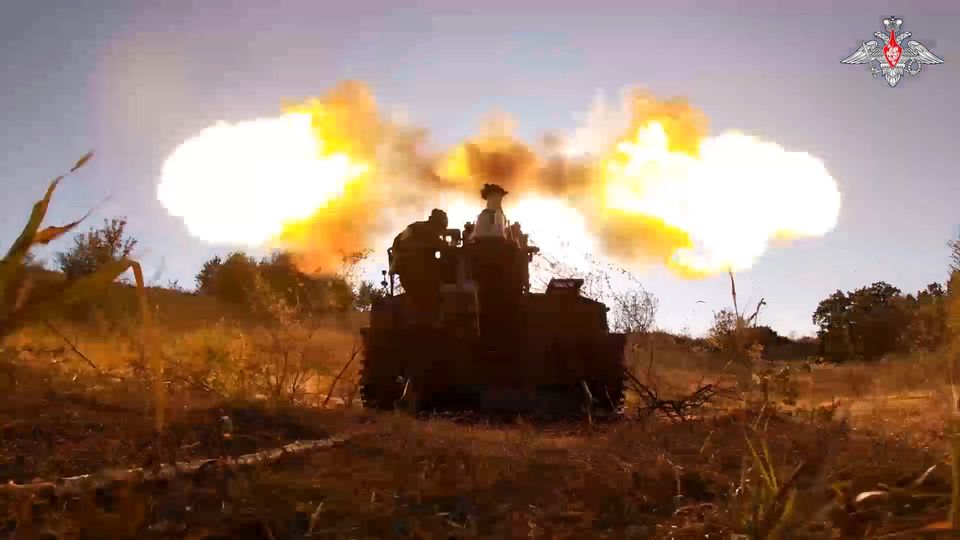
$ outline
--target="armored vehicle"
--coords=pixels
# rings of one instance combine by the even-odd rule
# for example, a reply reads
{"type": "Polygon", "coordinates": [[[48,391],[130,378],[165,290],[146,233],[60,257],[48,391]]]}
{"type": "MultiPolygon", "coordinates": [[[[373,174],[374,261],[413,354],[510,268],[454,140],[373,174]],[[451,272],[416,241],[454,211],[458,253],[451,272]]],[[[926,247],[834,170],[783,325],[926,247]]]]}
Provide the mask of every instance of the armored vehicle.
{"type": "Polygon", "coordinates": [[[368,327],[361,330],[364,351],[359,393],[365,408],[391,409],[401,402],[420,411],[461,411],[556,416],[613,413],[621,408],[624,393],[623,366],[625,335],[609,332],[606,305],[581,295],[582,279],[551,279],[543,293],[530,292],[529,266],[539,249],[529,245],[518,225],[496,228],[493,234],[481,232],[482,219],[491,215],[489,204],[476,223],[466,223],[464,235],[459,229],[445,229],[436,243],[412,247],[396,243],[388,252],[390,271],[383,271],[385,294],[372,305],[368,327]],[[405,281],[416,286],[401,292],[405,281]]]}

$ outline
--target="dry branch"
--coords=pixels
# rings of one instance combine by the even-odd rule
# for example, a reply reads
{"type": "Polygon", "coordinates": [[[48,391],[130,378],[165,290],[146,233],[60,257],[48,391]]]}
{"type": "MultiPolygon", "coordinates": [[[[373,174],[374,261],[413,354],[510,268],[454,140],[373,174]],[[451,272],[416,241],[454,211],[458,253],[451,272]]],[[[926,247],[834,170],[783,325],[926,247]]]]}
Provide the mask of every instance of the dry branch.
{"type": "Polygon", "coordinates": [[[717,384],[702,384],[690,394],[684,397],[671,399],[665,399],[660,396],[657,388],[644,383],[628,369],[623,368],[627,379],[627,388],[639,396],[643,404],[637,407],[638,412],[649,414],[658,412],[670,418],[682,420],[689,418],[695,410],[702,408],[718,397],[730,397],[734,395],[733,389],[717,384]]]}
{"type": "Polygon", "coordinates": [[[756,322],[759,315],[759,312],[762,306],[766,305],[765,299],[763,298],[759,301],[753,314],[747,319],[746,324],[748,326],[752,325],[756,326],[756,322]]]}
{"type": "Polygon", "coordinates": [[[64,478],[54,481],[44,481],[25,484],[10,483],[0,486],[0,494],[15,495],[28,494],[60,497],[77,495],[105,488],[117,483],[136,484],[170,480],[180,477],[197,475],[215,468],[232,470],[240,468],[273,463],[284,457],[342,445],[349,437],[344,435],[320,440],[297,441],[280,447],[234,457],[203,459],[173,464],[162,464],[156,469],[137,468],[118,471],[106,471],[64,478]]]}
{"type": "Polygon", "coordinates": [[[360,349],[355,342],[351,350],[351,354],[348,360],[332,382],[328,390],[327,395],[322,404],[322,407],[326,407],[333,393],[334,388],[343,375],[359,354],[360,349]]]}
{"type": "Polygon", "coordinates": [[[64,341],[73,353],[83,360],[96,372],[102,372],[98,365],[80,351],[72,341],[48,320],[44,320],[46,326],[56,335],[64,341]]]}

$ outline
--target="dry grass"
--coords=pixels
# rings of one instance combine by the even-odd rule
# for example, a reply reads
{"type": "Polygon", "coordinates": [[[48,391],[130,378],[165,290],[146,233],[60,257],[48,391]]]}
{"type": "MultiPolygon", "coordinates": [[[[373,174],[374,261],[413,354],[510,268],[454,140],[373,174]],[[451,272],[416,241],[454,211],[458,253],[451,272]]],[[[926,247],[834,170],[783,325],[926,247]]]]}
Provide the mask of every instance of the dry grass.
{"type": "MultiPolygon", "coordinates": [[[[752,487],[762,480],[751,464],[741,417],[721,416],[692,422],[645,425],[622,423],[587,429],[580,425],[555,425],[547,429],[528,426],[458,425],[446,420],[418,421],[399,415],[356,416],[343,413],[341,424],[365,426],[343,447],[292,460],[278,466],[144,495],[156,508],[177,500],[188,509],[164,524],[160,513],[145,512],[139,530],[146,534],[151,525],[186,534],[219,534],[234,537],[300,537],[312,521],[315,537],[522,538],[530,537],[699,538],[750,530],[752,487]],[[218,496],[218,503],[200,498],[218,496]]],[[[912,527],[941,519],[949,502],[949,474],[942,465],[924,479],[925,498],[906,495],[896,504],[886,501],[877,507],[844,507],[856,494],[876,489],[881,482],[896,487],[920,477],[940,457],[897,441],[864,437],[831,424],[814,424],[778,416],[762,418],[763,429],[750,436],[770,448],[768,464],[785,483],[798,466],[825,445],[829,448],[821,464],[826,482],[798,481],[791,516],[785,523],[792,537],[830,538],[830,528],[843,528],[847,537],[864,537],[867,532],[912,527]],[[819,512],[825,514],[820,520],[808,519],[819,512]]],[[[72,527],[93,527],[79,513],[53,512],[47,517],[72,527]]]]}
{"type": "MultiPolygon", "coordinates": [[[[330,382],[348,360],[357,342],[357,328],[363,323],[360,314],[327,317],[309,323],[279,328],[243,317],[210,298],[154,289],[147,293],[158,321],[156,328],[159,352],[164,362],[166,383],[174,390],[181,386],[222,398],[247,399],[265,397],[298,402],[316,401],[318,392],[326,392],[330,382]]],[[[43,322],[23,326],[0,341],[7,357],[21,365],[55,372],[62,376],[87,375],[91,364],[110,376],[126,379],[148,377],[149,366],[144,365],[139,321],[129,316],[130,289],[115,286],[107,292],[115,308],[102,312],[94,305],[79,319],[66,315],[54,316],[43,322]]],[[[356,366],[351,367],[338,387],[344,398],[354,390],[357,374],[356,366]]]]}
{"type": "MultiPolygon", "coordinates": [[[[838,531],[851,538],[864,538],[898,530],[913,531],[946,518],[950,501],[950,470],[942,427],[930,401],[888,399],[873,408],[851,394],[840,397],[852,405],[833,410],[706,410],[699,417],[680,422],[652,419],[593,425],[577,423],[535,425],[521,421],[507,424],[411,418],[402,414],[370,414],[350,409],[322,410],[224,402],[209,395],[184,389],[171,395],[171,416],[166,458],[187,459],[223,453],[219,418],[230,415],[240,436],[227,451],[240,453],[281,445],[291,440],[352,431],[357,434],[343,447],[285,460],[277,465],[138,492],[101,495],[89,501],[36,502],[30,523],[68,538],[99,533],[148,537],[246,537],[301,538],[310,526],[318,538],[450,537],[477,538],[562,537],[698,538],[736,533],[758,538],[774,538],[774,527],[755,535],[783,489],[790,511],[777,510],[784,538],[829,538],[838,531]],[[133,504],[142,507],[136,524],[119,529],[110,520],[133,504]],[[918,489],[909,485],[935,465],[918,489]],[[777,477],[776,489],[769,484],[762,470],[777,477]],[[923,437],[916,431],[924,421],[931,432],[923,437]],[[857,493],[879,492],[856,503],[857,493]],[[751,458],[751,445],[761,458],[751,458]]],[[[150,404],[128,383],[87,376],[74,382],[39,370],[21,378],[15,400],[3,413],[5,474],[18,481],[147,464],[159,458],[151,440],[150,404]]],[[[848,380],[842,370],[858,374],[865,366],[851,366],[809,376],[839,392],[848,380]]],[[[16,520],[24,517],[16,504],[8,510],[16,520]]],[[[694,374],[689,374],[669,383],[679,387],[694,374]]]]}
{"type": "MultiPolygon", "coordinates": [[[[314,361],[305,392],[274,401],[262,391],[276,381],[276,332],[240,317],[198,318],[190,328],[166,323],[164,301],[153,295],[170,391],[168,427],[162,440],[154,438],[151,399],[137,373],[138,348],[135,331],[125,335],[122,322],[56,320],[58,334],[41,325],[24,326],[4,342],[13,370],[0,380],[8,397],[0,414],[2,475],[19,482],[121,468],[255,451],[302,439],[346,432],[356,433],[345,446],[285,460],[271,466],[139,488],[112,488],[105,493],[59,501],[7,499],[8,531],[52,531],[64,538],[95,537],[302,538],[309,529],[318,538],[448,537],[491,538],[545,537],[674,538],[728,537],[737,533],[749,538],[868,538],[906,529],[908,537],[948,516],[951,497],[950,443],[942,428],[950,413],[945,359],[932,355],[872,364],[805,368],[805,363],[790,363],[789,379],[800,398],[788,407],[774,388],[769,405],[754,410],[733,399],[709,404],[683,421],[630,417],[607,424],[486,423],[478,420],[414,419],[402,414],[367,414],[355,408],[318,409],[316,405],[350,355],[356,321],[329,321],[283,336],[280,350],[301,351],[314,361]],[[230,417],[232,438],[224,441],[222,416],[230,417]],[[75,351],[88,357],[102,369],[92,371],[75,351]]],[[[703,382],[730,380],[722,355],[692,349],[670,336],[654,335],[632,341],[627,362],[650,376],[665,395],[682,395],[703,382]]],[[[177,294],[176,309],[209,300],[177,294]]],[[[345,396],[355,381],[350,369],[341,382],[345,396]]]]}

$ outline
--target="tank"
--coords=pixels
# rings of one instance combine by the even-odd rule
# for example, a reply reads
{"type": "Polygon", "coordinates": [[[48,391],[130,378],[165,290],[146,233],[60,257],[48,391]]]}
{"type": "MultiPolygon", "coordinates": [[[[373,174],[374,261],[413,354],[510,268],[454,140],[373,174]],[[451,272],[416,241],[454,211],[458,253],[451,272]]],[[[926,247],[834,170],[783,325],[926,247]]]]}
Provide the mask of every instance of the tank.
{"type": "MultiPolygon", "coordinates": [[[[623,360],[626,335],[609,332],[606,305],[581,295],[582,279],[551,279],[543,293],[530,292],[529,267],[538,249],[527,245],[525,237],[483,238],[464,241],[458,229],[447,229],[441,247],[421,255],[419,270],[429,275],[436,286],[418,297],[399,291],[404,277],[385,271],[384,285],[390,292],[372,305],[368,327],[361,329],[363,348],[360,395],[365,408],[392,409],[402,402],[417,411],[498,413],[564,416],[617,413],[622,407],[624,392],[623,360]]],[[[391,269],[398,253],[387,250],[391,269]]]]}

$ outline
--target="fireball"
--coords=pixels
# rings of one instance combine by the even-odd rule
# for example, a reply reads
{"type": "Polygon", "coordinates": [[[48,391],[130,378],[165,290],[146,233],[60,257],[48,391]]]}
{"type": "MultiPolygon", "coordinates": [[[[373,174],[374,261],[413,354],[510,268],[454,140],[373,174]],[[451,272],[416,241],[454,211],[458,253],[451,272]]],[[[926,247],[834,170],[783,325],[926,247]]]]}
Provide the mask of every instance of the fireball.
{"type": "Polygon", "coordinates": [[[670,149],[671,137],[661,122],[653,121],[639,128],[633,137],[618,144],[612,156],[604,163],[599,176],[602,204],[601,214],[613,219],[643,218],[660,225],[664,237],[672,231],[678,240],[664,252],[666,265],[682,275],[699,276],[749,268],[765,252],[772,239],[784,240],[823,235],[836,225],[840,206],[840,196],[835,182],[820,160],[801,152],[788,152],[779,145],[734,132],[702,139],[692,152],[670,149]]]}
{"type": "Polygon", "coordinates": [[[356,161],[344,153],[326,151],[324,140],[315,137],[312,116],[307,113],[292,113],[273,118],[264,118],[234,123],[220,123],[206,129],[179,145],[164,163],[158,191],[158,199],[172,215],[181,217],[191,235],[211,243],[258,246],[280,235],[286,226],[308,218],[344,193],[348,186],[368,171],[369,165],[356,161]]]}
{"type": "Polygon", "coordinates": [[[574,264],[605,257],[633,269],[651,263],[664,264],[682,278],[695,278],[752,267],[774,241],[821,236],[836,226],[841,203],[837,184],[819,158],[735,131],[708,136],[706,115],[680,99],[662,101],[642,92],[631,96],[620,116],[600,104],[558,156],[542,156],[512,135],[512,120],[502,115],[475,136],[438,157],[420,153],[421,131],[382,120],[372,95],[362,83],[345,82],[319,98],[284,107],[278,116],[210,126],[176,147],[164,163],[157,195],[170,214],[182,218],[190,234],[209,243],[252,247],[269,245],[293,251],[305,272],[333,270],[357,252],[382,247],[409,222],[424,218],[431,207],[447,208],[453,227],[474,219],[483,205],[478,192],[484,182],[500,183],[510,192],[504,209],[548,255],[574,264]]]}

